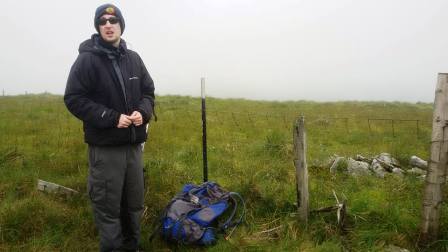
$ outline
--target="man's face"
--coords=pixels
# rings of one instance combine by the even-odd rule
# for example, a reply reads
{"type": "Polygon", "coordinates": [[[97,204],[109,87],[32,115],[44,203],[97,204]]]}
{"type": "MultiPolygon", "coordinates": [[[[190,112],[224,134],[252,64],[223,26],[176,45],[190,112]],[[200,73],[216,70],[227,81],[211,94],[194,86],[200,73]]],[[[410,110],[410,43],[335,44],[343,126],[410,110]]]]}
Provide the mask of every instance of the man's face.
{"type": "Polygon", "coordinates": [[[99,28],[100,34],[103,39],[103,40],[116,46],[118,46],[120,40],[121,34],[121,29],[119,21],[114,24],[113,25],[109,19],[115,19],[117,18],[113,15],[105,14],[100,19],[100,23],[99,28]],[[101,19],[104,23],[104,20],[109,20],[102,25],[101,19]]]}

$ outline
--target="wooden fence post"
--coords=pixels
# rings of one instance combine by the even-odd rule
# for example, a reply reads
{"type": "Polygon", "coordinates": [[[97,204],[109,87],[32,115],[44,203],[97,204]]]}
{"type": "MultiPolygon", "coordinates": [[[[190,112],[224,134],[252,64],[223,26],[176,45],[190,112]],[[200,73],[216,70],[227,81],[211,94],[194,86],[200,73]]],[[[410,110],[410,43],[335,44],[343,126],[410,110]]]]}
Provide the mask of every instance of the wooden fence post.
{"type": "Polygon", "coordinates": [[[306,138],[305,123],[303,115],[301,118],[297,120],[293,128],[294,155],[294,163],[296,170],[296,181],[297,203],[299,215],[300,220],[307,224],[308,220],[309,206],[308,176],[308,174],[306,159],[306,138]]]}
{"type": "Polygon", "coordinates": [[[369,133],[371,136],[371,130],[370,119],[367,120],[368,122],[369,133]]]}
{"type": "Polygon", "coordinates": [[[419,120],[416,120],[416,124],[417,134],[417,139],[419,136],[419,120]]]}
{"type": "Polygon", "coordinates": [[[286,129],[287,129],[289,125],[288,121],[285,114],[284,116],[283,114],[283,121],[286,129]]]}
{"type": "Polygon", "coordinates": [[[252,124],[250,125],[254,126],[252,119],[250,115],[250,113],[248,113],[248,121],[252,124]]]}
{"type": "Polygon", "coordinates": [[[349,133],[348,122],[348,118],[345,118],[345,124],[346,132],[349,133]]]}
{"type": "Polygon", "coordinates": [[[395,130],[394,121],[395,120],[391,119],[392,131],[392,136],[395,137],[395,130]]]}
{"type": "Polygon", "coordinates": [[[443,189],[446,179],[446,172],[448,157],[448,82],[448,74],[444,73],[439,73],[435,95],[431,144],[431,150],[423,197],[421,227],[419,241],[419,245],[426,246],[437,239],[439,228],[440,217],[443,198],[443,189]]]}
{"type": "Polygon", "coordinates": [[[234,124],[237,125],[235,126],[239,128],[239,125],[236,118],[234,114],[234,112],[230,113],[232,114],[232,118],[234,122],[234,124]]]}

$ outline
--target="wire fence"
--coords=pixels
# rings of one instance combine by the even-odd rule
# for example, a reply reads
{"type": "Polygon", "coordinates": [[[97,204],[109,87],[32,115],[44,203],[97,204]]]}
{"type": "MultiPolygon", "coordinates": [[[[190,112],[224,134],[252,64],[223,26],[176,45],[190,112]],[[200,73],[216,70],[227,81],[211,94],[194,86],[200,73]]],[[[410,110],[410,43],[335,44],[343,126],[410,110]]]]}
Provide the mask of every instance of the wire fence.
{"type": "MultiPolygon", "coordinates": [[[[334,154],[347,157],[356,155],[371,156],[386,152],[405,160],[411,155],[426,154],[429,148],[431,128],[430,111],[423,113],[417,118],[354,117],[313,113],[312,109],[307,111],[272,109],[268,111],[257,110],[245,111],[232,111],[211,107],[207,112],[209,163],[211,177],[238,181],[244,177],[244,184],[261,181],[274,185],[279,184],[277,191],[293,192],[293,171],[292,141],[294,122],[304,114],[307,134],[307,161],[310,167],[325,167],[327,160],[334,154]]],[[[2,140],[0,151],[13,150],[18,153],[24,153],[28,160],[33,160],[35,166],[58,172],[64,167],[75,175],[79,173],[80,167],[86,167],[85,148],[82,123],[67,111],[60,96],[50,100],[39,98],[26,102],[4,101],[0,98],[0,136],[2,140]]],[[[174,104],[156,107],[158,122],[151,122],[149,143],[145,147],[145,161],[153,175],[159,170],[169,170],[174,179],[186,181],[199,181],[201,177],[201,137],[202,131],[201,110],[192,105],[174,104]]],[[[316,199],[314,205],[319,206],[325,205],[325,199],[316,199]]],[[[322,186],[314,189],[314,193],[325,190],[322,186]]]]}
{"type": "MultiPolygon", "coordinates": [[[[326,129],[343,129],[348,134],[355,128],[357,129],[362,128],[372,135],[376,133],[383,133],[395,137],[402,133],[411,134],[418,138],[430,129],[432,122],[431,120],[419,119],[387,118],[383,118],[377,117],[373,118],[367,117],[346,117],[318,116],[314,115],[306,116],[306,125],[313,127],[318,127],[326,129]]],[[[248,125],[252,127],[256,127],[262,123],[274,127],[280,126],[286,129],[292,129],[293,123],[303,114],[294,111],[279,113],[243,112],[216,110],[207,110],[207,117],[213,122],[220,118],[225,119],[225,122],[229,123],[235,127],[242,130],[248,125]]],[[[200,110],[191,110],[180,108],[183,114],[185,113],[190,123],[197,123],[201,122],[200,110]]],[[[164,120],[164,116],[169,112],[177,111],[176,108],[165,109],[158,107],[159,120],[164,120]]]]}
{"type": "MultiPolygon", "coordinates": [[[[310,111],[303,113],[299,110],[274,109],[264,112],[260,110],[241,111],[233,111],[211,107],[207,112],[207,123],[211,141],[216,140],[212,134],[231,135],[226,139],[242,145],[257,141],[262,137],[266,138],[270,132],[279,132],[287,137],[291,135],[294,122],[303,114],[305,118],[305,125],[313,141],[312,145],[326,146],[336,139],[340,142],[352,145],[362,140],[385,139],[392,141],[400,140],[407,141],[411,144],[426,144],[430,142],[431,125],[430,112],[416,118],[403,117],[395,118],[348,116],[334,116],[314,113],[310,111]],[[366,135],[371,138],[365,139],[366,135]],[[354,139],[357,136],[360,140],[354,139]]],[[[19,102],[5,102],[8,97],[0,100],[0,117],[2,121],[0,129],[4,145],[17,146],[23,145],[24,139],[31,142],[34,149],[54,142],[58,146],[70,146],[77,137],[76,142],[82,142],[82,124],[66,110],[61,97],[50,97],[49,99],[37,98],[19,102]],[[16,122],[16,118],[24,118],[24,121],[16,122]]],[[[170,131],[166,135],[176,136],[182,134],[200,135],[202,126],[200,106],[189,104],[174,104],[163,104],[156,107],[158,122],[152,122],[150,129],[157,134],[163,131],[170,131]]],[[[65,148],[57,148],[55,152],[63,151],[65,148]]],[[[196,137],[199,144],[201,137],[196,137]]]]}

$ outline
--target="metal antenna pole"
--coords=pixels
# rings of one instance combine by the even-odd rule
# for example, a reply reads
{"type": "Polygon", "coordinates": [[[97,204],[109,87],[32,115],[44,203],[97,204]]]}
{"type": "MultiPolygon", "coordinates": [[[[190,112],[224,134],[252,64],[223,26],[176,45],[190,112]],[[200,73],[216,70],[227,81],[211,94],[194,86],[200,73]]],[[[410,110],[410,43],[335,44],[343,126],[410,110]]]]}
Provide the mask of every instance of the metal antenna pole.
{"type": "Polygon", "coordinates": [[[208,174],[207,155],[207,143],[206,124],[206,110],[205,91],[205,79],[203,76],[201,79],[201,88],[202,108],[202,116],[203,136],[202,140],[203,146],[203,178],[204,182],[208,182],[208,174]]]}

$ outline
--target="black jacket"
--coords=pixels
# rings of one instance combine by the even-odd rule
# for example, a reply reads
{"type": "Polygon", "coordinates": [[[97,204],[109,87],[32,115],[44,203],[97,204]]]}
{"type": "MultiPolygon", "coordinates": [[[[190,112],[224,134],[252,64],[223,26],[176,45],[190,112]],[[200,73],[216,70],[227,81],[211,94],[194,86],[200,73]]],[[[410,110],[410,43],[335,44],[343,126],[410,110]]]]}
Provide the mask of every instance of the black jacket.
{"type": "Polygon", "coordinates": [[[84,41],[79,48],[79,54],[70,71],[64,97],[64,101],[69,111],[78,118],[83,121],[85,142],[94,145],[117,145],[141,143],[147,140],[146,124],[152,116],[154,109],[154,84],[142,60],[137,53],[127,48],[123,39],[118,49],[108,44],[101,39],[98,34],[94,34],[91,39],[84,41]],[[116,128],[121,114],[129,115],[134,111],[139,111],[143,118],[143,124],[137,127],[133,125],[127,128],[116,128]],[[123,79],[126,97],[125,96],[119,78],[123,79]],[[113,59],[117,62],[116,69],[114,69],[113,59]],[[120,72],[117,73],[118,67],[120,72]]]}

